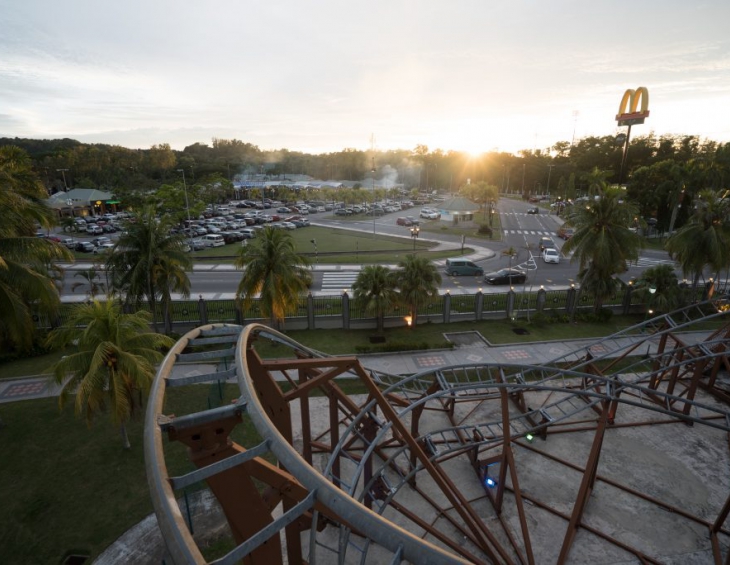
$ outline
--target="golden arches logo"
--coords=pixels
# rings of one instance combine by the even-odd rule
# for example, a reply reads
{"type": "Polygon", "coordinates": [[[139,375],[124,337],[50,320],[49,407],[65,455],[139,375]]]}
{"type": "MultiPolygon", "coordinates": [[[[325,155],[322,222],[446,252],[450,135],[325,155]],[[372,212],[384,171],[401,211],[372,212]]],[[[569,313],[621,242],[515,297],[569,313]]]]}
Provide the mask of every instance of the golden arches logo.
{"type": "Polygon", "coordinates": [[[642,86],[635,89],[627,89],[623,95],[616,118],[620,125],[626,125],[642,123],[645,118],[649,116],[649,96],[648,89],[642,86]]]}

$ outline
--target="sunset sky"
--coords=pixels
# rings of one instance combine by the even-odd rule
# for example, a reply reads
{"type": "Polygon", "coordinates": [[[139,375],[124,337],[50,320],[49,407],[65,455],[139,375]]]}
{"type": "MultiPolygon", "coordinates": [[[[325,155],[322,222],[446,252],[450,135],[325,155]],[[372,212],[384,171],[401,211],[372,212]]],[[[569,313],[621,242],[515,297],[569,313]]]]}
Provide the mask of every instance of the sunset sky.
{"type": "Polygon", "coordinates": [[[225,0],[206,2],[156,0],[119,2],[27,0],[0,0],[0,137],[66,138],[142,148],[164,142],[179,150],[194,142],[209,143],[213,137],[242,140],[266,149],[282,148],[315,153],[354,149],[412,149],[420,143],[434,149],[472,151],[540,149],[574,138],[617,133],[615,117],[623,91],[643,85],[649,89],[651,114],[644,125],[634,127],[632,135],[692,134],[718,141],[730,141],[730,3],[726,0],[695,1],[457,0],[450,2],[426,0],[353,1],[225,0]]]}

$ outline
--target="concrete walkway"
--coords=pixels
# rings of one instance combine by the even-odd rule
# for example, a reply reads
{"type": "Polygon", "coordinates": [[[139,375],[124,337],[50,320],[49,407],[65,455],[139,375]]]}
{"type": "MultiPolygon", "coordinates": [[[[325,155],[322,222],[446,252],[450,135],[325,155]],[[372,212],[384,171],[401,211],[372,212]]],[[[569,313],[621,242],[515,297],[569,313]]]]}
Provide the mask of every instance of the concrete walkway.
{"type": "MultiPolygon", "coordinates": [[[[492,345],[482,340],[477,332],[469,332],[465,343],[457,346],[451,350],[428,350],[393,353],[358,355],[364,367],[380,372],[396,375],[408,375],[443,366],[465,364],[530,364],[537,365],[546,364],[564,355],[597,343],[601,338],[596,338],[566,341],[554,341],[492,345]]],[[[0,380],[0,403],[58,396],[61,389],[46,376],[30,376],[23,378],[0,380]]],[[[184,376],[208,373],[213,370],[211,365],[188,364],[190,365],[176,365],[173,376],[184,376]]],[[[708,334],[704,332],[692,332],[684,335],[687,343],[696,343],[706,338],[708,334]]],[[[616,341],[611,346],[619,346],[644,339],[641,335],[616,341]]],[[[448,324],[443,326],[445,335],[449,333],[448,324]]],[[[600,347],[592,352],[598,354],[604,353],[600,347]]]]}

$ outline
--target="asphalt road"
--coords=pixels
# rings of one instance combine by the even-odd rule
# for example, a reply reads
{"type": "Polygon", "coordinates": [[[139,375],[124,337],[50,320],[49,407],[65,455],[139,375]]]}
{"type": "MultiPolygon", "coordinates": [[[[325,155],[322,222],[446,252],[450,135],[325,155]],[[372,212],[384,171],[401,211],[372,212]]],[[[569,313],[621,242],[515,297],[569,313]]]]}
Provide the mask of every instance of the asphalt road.
{"type": "MultiPolygon", "coordinates": [[[[511,264],[528,271],[527,288],[563,288],[576,282],[578,266],[570,261],[570,257],[563,257],[559,264],[547,264],[541,259],[537,246],[540,237],[547,236],[552,238],[557,248],[561,249],[565,242],[555,234],[561,223],[557,217],[541,207],[539,215],[528,214],[527,210],[535,205],[522,201],[502,198],[498,206],[504,237],[502,242],[467,238],[467,244],[478,245],[491,249],[496,254],[491,258],[479,261],[486,272],[498,270],[511,264]],[[512,247],[518,254],[511,260],[503,252],[512,247]]],[[[226,264],[219,267],[202,267],[190,274],[191,296],[220,297],[233,296],[241,274],[226,264]]],[[[342,220],[328,213],[310,215],[310,221],[324,225],[329,225],[391,235],[409,236],[409,228],[395,225],[396,217],[404,215],[418,216],[421,208],[414,208],[404,212],[396,212],[376,219],[350,220],[342,220]]],[[[319,294],[337,294],[350,287],[359,270],[359,266],[333,266],[319,265],[314,274],[312,291],[319,294]]],[[[505,286],[492,287],[482,282],[481,277],[452,277],[443,273],[441,289],[455,294],[476,292],[480,288],[485,292],[504,292],[505,286]]],[[[620,277],[626,281],[634,277],[638,277],[645,268],[662,263],[673,264],[665,251],[644,250],[638,263],[620,277]]],[[[86,290],[80,286],[75,292],[71,290],[72,285],[84,281],[71,270],[66,274],[62,295],[70,297],[81,297],[86,290]]],[[[452,244],[458,248],[461,244],[461,236],[421,231],[421,237],[452,244]]],[[[92,237],[80,234],[71,234],[78,239],[91,241],[92,237]]],[[[70,237],[69,234],[57,233],[61,237],[70,237]]],[[[93,261],[94,256],[89,253],[89,262],[93,261]]]]}

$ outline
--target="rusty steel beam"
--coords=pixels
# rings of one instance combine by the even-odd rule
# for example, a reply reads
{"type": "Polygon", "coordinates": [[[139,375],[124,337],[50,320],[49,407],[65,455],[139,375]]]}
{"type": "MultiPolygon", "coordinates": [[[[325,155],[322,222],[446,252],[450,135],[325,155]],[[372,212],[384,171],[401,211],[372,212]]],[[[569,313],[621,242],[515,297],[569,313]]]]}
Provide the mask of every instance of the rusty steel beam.
{"type": "Polygon", "coordinates": [[[561,565],[565,563],[569,554],[577,529],[581,525],[583,513],[594,487],[603,441],[605,434],[608,417],[608,411],[604,410],[603,416],[599,420],[599,424],[597,428],[589,455],[585,470],[577,496],[558,559],[558,564],[561,565]]]}

